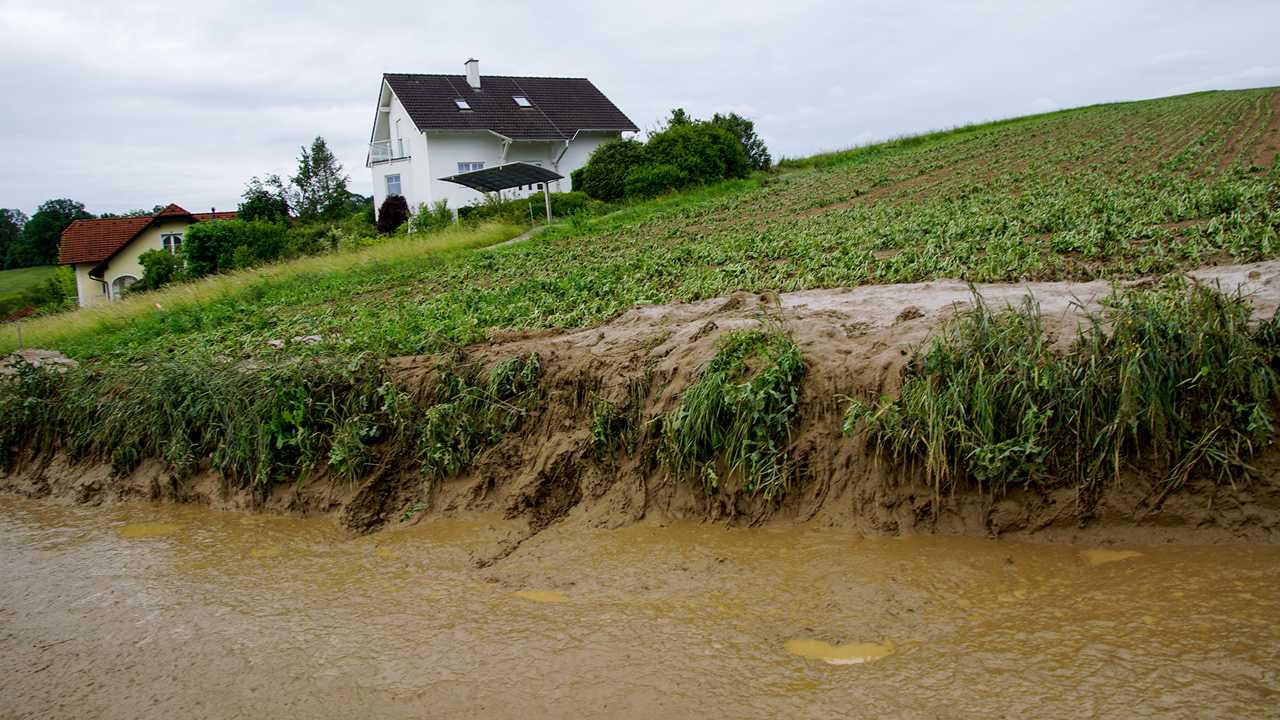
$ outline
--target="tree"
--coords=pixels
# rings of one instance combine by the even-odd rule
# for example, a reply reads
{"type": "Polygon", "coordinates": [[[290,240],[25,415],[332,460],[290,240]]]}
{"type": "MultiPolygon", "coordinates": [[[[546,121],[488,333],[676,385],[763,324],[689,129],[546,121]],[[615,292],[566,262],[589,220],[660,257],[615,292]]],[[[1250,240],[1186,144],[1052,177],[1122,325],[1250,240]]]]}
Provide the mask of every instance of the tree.
{"type": "Polygon", "coordinates": [[[270,222],[286,222],[289,216],[289,206],[288,191],[282,179],[277,174],[270,174],[263,180],[255,176],[249,181],[242,196],[242,200],[237,209],[237,218],[245,221],[260,220],[270,222]]]}
{"type": "Polygon", "coordinates": [[[343,216],[348,200],[347,186],[349,179],[321,136],[317,136],[309,149],[301,148],[297,173],[290,180],[293,187],[291,203],[299,218],[306,220],[337,218],[343,216]]]}
{"type": "Polygon", "coordinates": [[[755,133],[754,122],[735,113],[724,115],[716,113],[711,120],[710,124],[725,129],[735,136],[743,146],[753,169],[758,170],[767,170],[771,165],[771,156],[763,140],[755,133]]]}
{"type": "Polygon", "coordinates": [[[57,264],[61,234],[75,219],[89,219],[94,216],[85,211],[83,204],[69,199],[54,199],[41,204],[34,215],[25,223],[20,242],[10,250],[6,260],[6,267],[18,267],[57,264]]]}
{"type": "Polygon", "coordinates": [[[7,266],[6,259],[11,248],[15,247],[21,240],[23,228],[28,219],[25,213],[17,209],[0,209],[0,268],[7,266]]]}
{"type": "Polygon", "coordinates": [[[674,108],[668,118],[660,122],[657,128],[649,134],[655,135],[671,128],[686,125],[690,125],[698,122],[682,108],[674,108]]]}
{"type": "Polygon", "coordinates": [[[378,233],[389,234],[394,232],[409,218],[409,210],[407,202],[402,195],[390,195],[384,201],[378,213],[377,222],[378,233]]]}

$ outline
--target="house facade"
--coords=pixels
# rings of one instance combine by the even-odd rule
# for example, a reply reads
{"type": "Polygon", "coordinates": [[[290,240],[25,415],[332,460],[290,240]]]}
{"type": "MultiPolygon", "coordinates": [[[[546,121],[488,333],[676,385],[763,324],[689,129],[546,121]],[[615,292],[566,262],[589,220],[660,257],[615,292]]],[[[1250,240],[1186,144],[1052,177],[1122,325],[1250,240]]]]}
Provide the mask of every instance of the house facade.
{"type": "Polygon", "coordinates": [[[75,272],[78,300],[82,308],[120,299],[128,287],[143,277],[143,268],[139,260],[142,253],[155,249],[176,253],[181,246],[187,227],[196,222],[235,219],[236,212],[191,213],[172,203],[154,215],[123,218],[76,220],[62,232],[59,263],[71,266],[75,272]]]}
{"type": "MultiPolygon", "coordinates": [[[[445,199],[452,210],[484,201],[481,193],[440,178],[518,161],[541,166],[565,177],[550,186],[552,192],[571,190],[570,172],[584,165],[595,147],[639,129],[586,78],[480,76],[478,60],[466,62],[464,75],[385,74],[382,79],[367,163],[372,174],[375,209],[379,209],[388,195],[403,195],[412,211],[445,199]]],[[[505,197],[518,197],[541,191],[541,186],[528,186],[502,192],[505,197]]]]}

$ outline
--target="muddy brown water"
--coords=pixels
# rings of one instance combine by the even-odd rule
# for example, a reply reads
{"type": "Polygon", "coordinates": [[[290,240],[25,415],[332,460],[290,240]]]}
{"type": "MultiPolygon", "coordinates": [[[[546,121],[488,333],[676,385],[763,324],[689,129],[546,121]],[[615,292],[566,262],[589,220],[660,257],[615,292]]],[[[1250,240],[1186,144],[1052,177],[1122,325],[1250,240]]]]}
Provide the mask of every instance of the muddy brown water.
{"type": "Polygon", "coordinates": [[[93,508],[0,496],[0,716],[7,718],[327,717],[1274,717],[1280,709],[1280,548],[1268,546],[1174,546],[1089,548],[960,538],[867,538],[835,529],[737,530],[708,525],[636,526],[613,530],[554,526],[491,568],[474,565],[509,531],[501,520],[439,521],[354,539],[324,519],[309,520],[140,503],[93,508]]]}

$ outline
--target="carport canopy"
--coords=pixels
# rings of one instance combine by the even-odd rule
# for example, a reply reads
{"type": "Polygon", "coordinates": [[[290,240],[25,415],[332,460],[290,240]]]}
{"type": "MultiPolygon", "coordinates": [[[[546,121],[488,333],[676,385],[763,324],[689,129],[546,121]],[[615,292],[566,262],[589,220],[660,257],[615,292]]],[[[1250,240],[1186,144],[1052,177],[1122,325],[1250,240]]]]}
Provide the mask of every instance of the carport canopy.
{"type": "Polygon", "coordinates": [[[562,175],[536,165],[524,162],[510,162],[492,167],[440,178],[440,180],[459,184],[483,192],[495,192],[525,185],[544,184],[544,192],[548,182],[563,179],[562,175]]]}

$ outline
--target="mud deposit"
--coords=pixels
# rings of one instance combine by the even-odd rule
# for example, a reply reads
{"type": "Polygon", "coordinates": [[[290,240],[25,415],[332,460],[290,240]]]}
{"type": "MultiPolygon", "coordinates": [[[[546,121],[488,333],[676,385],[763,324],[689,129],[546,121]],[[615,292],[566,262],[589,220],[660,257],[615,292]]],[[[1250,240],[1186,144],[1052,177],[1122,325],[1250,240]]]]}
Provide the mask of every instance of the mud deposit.
{"type": "Polygon", "coordinates": [[[1280,686],[1280,548],[1270,546],[1203,547],[1170,545],[1088,548],[962,538],[867,538],[842,530],[728,528],[706,525],[641,523],[611,532],[557,524],[485,570],[474,566],[514,525],[500,519],[442,520],[369,536],[351,537],[326,519],[299,519],[130,502],[97,509],[0,496],[0,716],[19,718],[297,717],[301,718],[400,717],[1261,717],[1274,716],[1280,686]]]}

